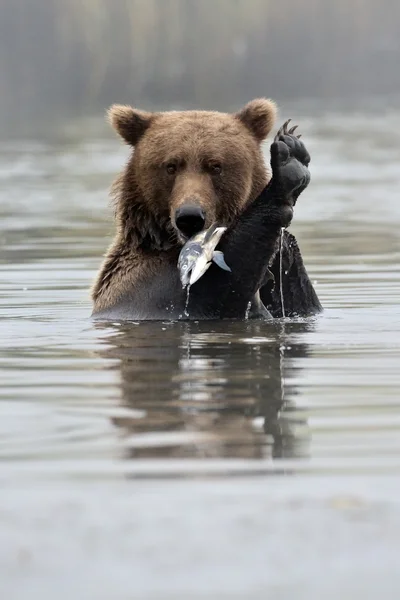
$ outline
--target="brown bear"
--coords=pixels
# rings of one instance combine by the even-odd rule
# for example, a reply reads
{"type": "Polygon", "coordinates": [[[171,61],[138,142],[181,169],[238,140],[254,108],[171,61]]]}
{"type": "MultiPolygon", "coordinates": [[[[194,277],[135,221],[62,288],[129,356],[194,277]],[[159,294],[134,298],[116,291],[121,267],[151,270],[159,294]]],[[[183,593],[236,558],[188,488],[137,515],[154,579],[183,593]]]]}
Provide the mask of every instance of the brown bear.
{"type": "Polygon", "coordinates": [[[275,103],[266,99],[255,99],[235,114],[206,111],[145,112],[128,106],[115,105],[108,111],[111,124],[123,139],[134,149],[126,167],[113,186],[117,231],[92,290],[95,317],[103,319],[196,319],[243,318],[248,312],[249,303],[253,304],[252,316],[281,316],[283,296],[286,315],[305,315],[321,310],[320,304],[306,272],[294,237],[287,233],[281,238],[281,230],[290,224],[296,199],[309,183],[308,152],[293,129],[281,128],[271,146],[271,168],[264,163],[261,145],[273,127],[276,115],[275,103]],[[177,267],[179,253],[187,238],[215,223],[228,227],[219,244],[231,272],[223,271],[214,265],[191,287],[188,307],[185,312],[186,293],[182,288],[177,267]],[[283,270],[276,257],[280,239],[282,244],[283,270]]]}

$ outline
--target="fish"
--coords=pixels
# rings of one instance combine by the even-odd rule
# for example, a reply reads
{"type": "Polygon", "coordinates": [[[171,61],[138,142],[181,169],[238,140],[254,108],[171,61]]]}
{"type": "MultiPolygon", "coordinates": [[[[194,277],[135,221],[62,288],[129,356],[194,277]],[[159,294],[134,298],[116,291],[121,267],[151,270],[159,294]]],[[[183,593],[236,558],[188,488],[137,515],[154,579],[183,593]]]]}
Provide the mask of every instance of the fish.
{"type": "Polygon", "coordinates": [[[224,252],[215,250],[224,232],[226,231],[226,227],[219,227],[214,223],[210,228],[199,233],[190,238],[183,247],[180,253],[178,261],[178,269],[183,287],[190,286],[200,279],[208,269],[213,261],[217,265],[222,269],[231,272],[231,268],[226,264],[223,253],[224,252]]]}

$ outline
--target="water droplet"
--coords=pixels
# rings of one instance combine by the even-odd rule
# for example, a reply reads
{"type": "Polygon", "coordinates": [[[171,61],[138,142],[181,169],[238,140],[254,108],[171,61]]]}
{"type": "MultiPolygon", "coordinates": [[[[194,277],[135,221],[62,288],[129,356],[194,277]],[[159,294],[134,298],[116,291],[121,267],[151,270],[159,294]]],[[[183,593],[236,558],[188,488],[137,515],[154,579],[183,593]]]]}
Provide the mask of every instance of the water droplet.
{"type": "Polygon", "coordinates": [[[282,313],[282,317],[285,318],[284,298],[283,295],[283,281],[282,283],[283,268],[282,264],[283,260],[283,246],[284,228],[281,228],[280,245],[279,253],[280,255],[279,267],[280,271],[280,296],[282,313]]]}
{"type": "Polygon", "coordinates": [[[187,288],[187,294],[185,306],[184,311],[185,316],[188,317],[189,317],[188,307],[190,291],[190,285],[188,285],[187,288]]]}

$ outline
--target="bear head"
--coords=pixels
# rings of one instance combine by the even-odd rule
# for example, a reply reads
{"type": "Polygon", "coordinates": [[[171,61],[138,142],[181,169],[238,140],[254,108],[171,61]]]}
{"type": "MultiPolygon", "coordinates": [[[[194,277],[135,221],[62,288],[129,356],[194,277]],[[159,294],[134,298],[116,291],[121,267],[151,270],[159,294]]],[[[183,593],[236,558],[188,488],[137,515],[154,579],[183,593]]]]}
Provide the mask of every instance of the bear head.
{"type": "Polygon", "coordinates": [[[131,247],[153,250],[166,250],[177,244],[181,245],[189,237],[216,222],[220,225],[229,226],[243,210],[248,203],[255,199],[270,179],[270,172],[263,159],[261,144],[274,125],[276,114],[275,103],[266,99],[256,99],[247,104],[241,111],[232,114],[207,111],[189,111],[147,112],[127,106],[115,105],[110,108],[109,118],[114,129],[133,150],[126,168],[114,184],[113,193],[116,203],[116,215],[119,232],[131,247]]]}

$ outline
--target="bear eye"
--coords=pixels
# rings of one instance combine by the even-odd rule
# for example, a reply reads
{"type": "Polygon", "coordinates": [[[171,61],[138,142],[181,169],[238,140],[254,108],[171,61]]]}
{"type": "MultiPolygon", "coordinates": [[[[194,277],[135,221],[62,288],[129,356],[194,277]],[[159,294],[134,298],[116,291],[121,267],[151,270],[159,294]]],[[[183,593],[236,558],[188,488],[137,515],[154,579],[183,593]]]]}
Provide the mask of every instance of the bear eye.
{"type": "Polygon", "coordinates": [[[175,174],[177,171],[177,167],[176,163],[171,163],[173,162],[169,163],[165,166],[167,173],[171,175],[175,174]]]}
{"type": "Polygon", "coordinates": [[[211,174],[213,175],[217,175],[221,174],[222,170],[222,165],[219,163],[212,163],[208,165],[208,169],[211,174]]]}

